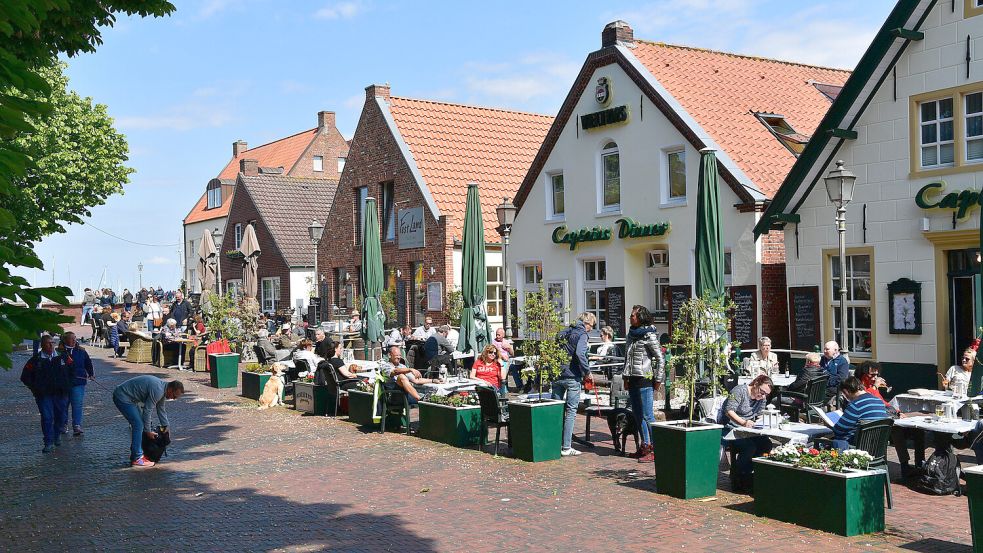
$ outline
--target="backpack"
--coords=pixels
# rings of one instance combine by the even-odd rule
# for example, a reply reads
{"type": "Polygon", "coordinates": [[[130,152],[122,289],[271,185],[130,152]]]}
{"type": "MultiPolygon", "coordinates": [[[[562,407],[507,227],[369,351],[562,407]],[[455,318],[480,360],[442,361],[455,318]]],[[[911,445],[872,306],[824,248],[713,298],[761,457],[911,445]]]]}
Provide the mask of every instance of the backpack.
{"type": "Polygon", "coordinates": [[[171,442],[168,431],[157,428],[157,439],[150,439],[144,434],[142,440],[142,446],[144,457],[155,463],[159,462],[162,456],[166,455],[166,448],[171,442]]]}
{"type": "Polygon", "coordinates": [[[959,481],[958,476],[959,462],[953,450],[949,447],[935,451],[923,466],[922,473],[915,484],[916,489],[925,493],[933,495],[944,495],[959,494],[959,481]]]}

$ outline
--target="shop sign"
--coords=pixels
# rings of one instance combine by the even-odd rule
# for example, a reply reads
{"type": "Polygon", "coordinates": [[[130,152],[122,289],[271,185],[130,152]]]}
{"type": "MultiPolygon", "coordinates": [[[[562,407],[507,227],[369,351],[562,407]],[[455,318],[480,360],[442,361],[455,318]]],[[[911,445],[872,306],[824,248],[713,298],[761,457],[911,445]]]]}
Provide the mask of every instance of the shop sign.
{"type": "Polygon", "coordinates": [[[915,202],[918,207],[924,209],[949,209],[956,210],[957,219],[963,219],[967,214],[983,204],[983,195],[976,191],[964,190],[941,195],[946,186],[946,182],[935,182],[924,185],[915,195],[915,202]]]}
{"type": "Polygon", "coordinates": [[[628,122],[628,105],[622,105],[581,116],[581,126],[584,130],[588,130],[604,126],[628,122]]]}
{"type": "Polygon", "coordinates": [[[611,98],[611,91],[610,82],[607,77],[602,77],[598,79],[595,89],[595,99],[602,107],[607,105],[611,98]]]}
{"type": "MultiPolygon", "coordinates": [[[[568,244],[571,251],[575,250],[578,244],[586,242],[605,241],[612,239],[612,228],[598,226],[571,231],[567,231],[566,227],[561,225],[554,229],[551,236],[552,242],[556,244],[568,244]]],[[[617,238],[624,239],[667,235],[670,230],[670,222],[647,224],[641,224],[628,217],[617,220],[618,229],[617,238]]]]}
{"type": "Polygon", "coordinates": [[[398,225],[398,249],[420,248],[425,246],[425,231],[423,206],[419,207],[409,208],[399,210],[397,219],[398,225]]]}

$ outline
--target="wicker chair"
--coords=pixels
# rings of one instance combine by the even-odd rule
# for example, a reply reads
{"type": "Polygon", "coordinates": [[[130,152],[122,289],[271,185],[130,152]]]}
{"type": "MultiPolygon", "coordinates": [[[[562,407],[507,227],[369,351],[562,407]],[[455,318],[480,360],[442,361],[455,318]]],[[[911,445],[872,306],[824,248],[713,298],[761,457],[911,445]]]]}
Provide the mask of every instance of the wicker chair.
{"type": "Polygon", "coordinates": [[[126,351],[126,360],[130,362],[139,363],[150,363],[152,359],[152,346],[153,340],[132,332],[127,332],[126,334],[129,347],[126,351]]]}
{"type": "MultiPolygon", "coordinates": [[[[157,366],[163,368],[178,364],[178,349],[174,348],[165,348],[164,343],[160,340],[153,341],[153,343],[158,352],[157,359],[157,366]]],[[[189,347],[185,347],[183,365],[187,368],[191,368],[190,365],[193,355],[193,348],[189,347]]]]}

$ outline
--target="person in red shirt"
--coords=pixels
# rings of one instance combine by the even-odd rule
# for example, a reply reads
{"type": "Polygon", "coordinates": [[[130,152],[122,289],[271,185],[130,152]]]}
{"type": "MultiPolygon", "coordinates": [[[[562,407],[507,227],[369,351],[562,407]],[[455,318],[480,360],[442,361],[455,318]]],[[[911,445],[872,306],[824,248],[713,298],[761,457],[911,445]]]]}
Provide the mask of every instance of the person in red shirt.
{"type": "Polygon", "coordinates": [[[507,393],[506,379],[506,375],[507,368],[503,366],[499,359],[499,349],[494,345],[490,344],[485,347],[480,356],[473,365],[470,374],[470,378],[481,380],[486,382],[503,396],[507,393]]]}

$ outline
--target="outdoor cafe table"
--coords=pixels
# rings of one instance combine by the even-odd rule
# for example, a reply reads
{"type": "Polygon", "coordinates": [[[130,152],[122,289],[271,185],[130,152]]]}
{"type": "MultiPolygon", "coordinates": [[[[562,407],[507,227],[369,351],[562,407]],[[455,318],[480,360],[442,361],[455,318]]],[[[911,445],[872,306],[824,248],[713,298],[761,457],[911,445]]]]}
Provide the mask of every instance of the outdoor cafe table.
{"type": "Polygon", "coordinates": [[[928,415],[924,416],[907,417],[896,419],[893,425],[898,427],[915,428],[927,431],[943,434],[965,434],[971,431],[976,427],[977,421],[973,420],[968,421],[960,419],[950,419],[940,418],[933,415],[928,415]]]}
{"type": "MultiPolygon", "coordinates": [[[[796,376],[791,374],[787,375],[783,373],[779,373],[771,376],[773,384],[777,387],[786,387],[792,384],[796,380],[796,376]]],[[[750,376],[742,376],[738,378],[738,383],[745,385],[750,383],[754,377],[750,376]]]]}
{"type": "Polygon", "coordinates": [[[806,444],[816,438],[831,434],[832,430],[821,424],[796,423],[785,424],[786,429],[757,427],[751,428],[742,427],[733,429],[729,434],[725,435],[723,439],[728,440],[758,436],[766,436],[780,443],[806,444]]]}
{"type": "Polygon", "coordinates": [[[486,381],[475,379],[453,377],[444,382],[438,383],[432,383],[414,384],[418,389],[441,396],[445,396],[458,391],[473,391],[477,385],[486,385],[486,381]]]}
{"type": "Polygon", "coordinates": [[[917,394],[908,393],[898,394],[890,401],[890,405],[900,411],[905,413],[914,412],[920,412],[933,413],[937,405],[955,401],[963,403],[968,401],[973,398],[954,398],[952,391],[945,391],[927,390],[923,393],[917,394]]]}

